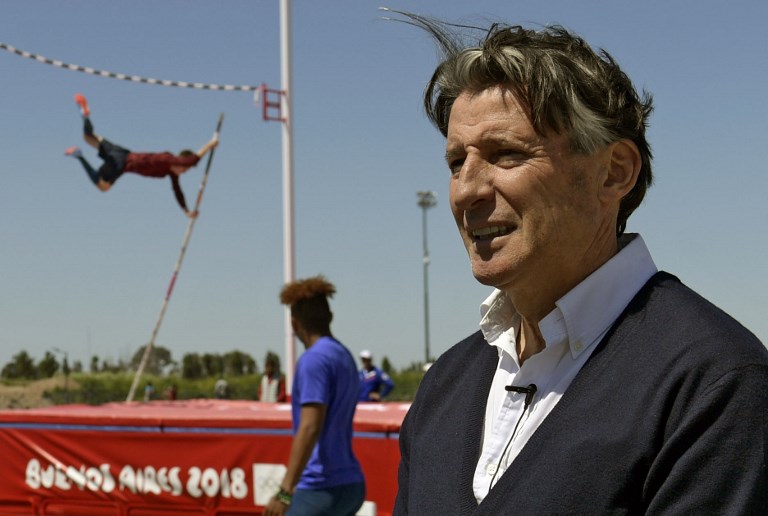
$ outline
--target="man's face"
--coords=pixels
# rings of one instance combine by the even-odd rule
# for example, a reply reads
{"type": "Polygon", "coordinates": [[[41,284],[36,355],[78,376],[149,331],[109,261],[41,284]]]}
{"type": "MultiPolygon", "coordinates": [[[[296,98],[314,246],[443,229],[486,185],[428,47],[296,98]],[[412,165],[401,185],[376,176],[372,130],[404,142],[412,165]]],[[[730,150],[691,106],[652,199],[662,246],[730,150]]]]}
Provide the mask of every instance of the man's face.
{"type": "Polygon", "coordinates": [[[554,294],[576,277],[579,281],[595,268],[586,263],[595,260],[593,246],[604,239],[605,210],[601,209],[598,193],[600,170],[607,167],[605,153],[585,156],[571,152],[566,137],[551,132],[546,137],[537,134],[530,122],[526,111],[513,95],[498,88],[492,88],[475,95],[461,94],[452,106],[448,127],[446,158],[451,171],[450,190],[450,205],[470,259],[474,276],[482,283],[510,292],[531,293],[549,289],[554,294]]]}

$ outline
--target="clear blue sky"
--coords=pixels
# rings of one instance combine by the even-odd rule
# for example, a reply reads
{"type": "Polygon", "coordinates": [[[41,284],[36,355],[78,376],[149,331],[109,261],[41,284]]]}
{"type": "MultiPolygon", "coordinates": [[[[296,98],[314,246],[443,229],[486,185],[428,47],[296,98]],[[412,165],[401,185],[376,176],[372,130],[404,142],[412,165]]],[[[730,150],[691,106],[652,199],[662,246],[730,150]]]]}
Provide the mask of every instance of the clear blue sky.
{"type": "MultiPolygon", "coordinates": [[[[219,112],[227,114],[200,215],[156,344],[169,348],[178,361],[187,352],[247,351],[261,363],[266,351],[283,349],[283,312],[277,298],[283,279],[281,127],[275,122],[264,122],[249,93],[188,90],[131,83],[63,70],[0,51],[0,243],[0,366],[22,349],[38,360],[54,346],[67,350],[71,360],[127,359],[150,339],[188,221],[175,204],[168,182],[124,175],[108,193],[98,192],[75,161],[62,155],[68,145],[82,144],[80,116],[71,98],[76,91],[88,95],[96,132],[134,150],[157,151],[201,146],[211,135],[219,112]]],[[[436,63],[436,52],[427,36],[410,26],[381,20],[378,0],[293,0],[293,88],[295,136],[296,268],[299,277],[323,273],[336,284],[334,333],[355,352],[367,348],[401,366],[424,359],[421,212],[416,203],[418,189],[438,192],[438,206],[429,211],[431,350],[437,355],[478,327],[478,305],[490,291],[474,281],[447,205],[448,173],[442,159],[443,141],[421,113],[420,94],[436,63]]],[[[657,263],[733,315],[768,343],[766,254],[768,109],[768,47],[765,42],[766,2],[552,0],[539,2],[432,0],[384,4],[455,21],[501,20],[528,25],[560,23],[613,54],[637,84],[656,96],[649,135],[655,155],[656,184],[627,228],[644,236],[657,263]]],[[[7,0],[0,7],[0,41],[34,53],[84,66],[155,78],[207,83],[280,85],[279,0],[141,0],[126,2],[95,0],[7,0]]],[[[181,180],[189,199],[193,201],[204,166],[197,167],[181,180]]]]}

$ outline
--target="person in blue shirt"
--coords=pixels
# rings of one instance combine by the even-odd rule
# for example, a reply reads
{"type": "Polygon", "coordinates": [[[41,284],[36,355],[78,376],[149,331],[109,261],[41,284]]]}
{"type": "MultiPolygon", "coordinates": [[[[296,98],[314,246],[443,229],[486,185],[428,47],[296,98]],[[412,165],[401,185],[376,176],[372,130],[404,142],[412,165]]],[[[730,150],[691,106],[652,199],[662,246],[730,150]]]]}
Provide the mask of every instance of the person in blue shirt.
{"type": "Polygon", "coordinates": [[[363,365],[359,372],[359,376],[360,384],[359,388],[358,401],[380,401],[389,394],[394,387],[394,383],[389,375],[381,369],[373,365],[372,356],[371,352],[367,350],[363,350],[360,354],[360,358],[363,365]]]}
{"type": "Polygon", "coordinates": [[[280,294],[281,303],[290,307],[293,330],[306,349],[297,362],[292,391],[292,413],[294,434],[286,473],[281,483],[279,492],[271,499],[264,512],[265,516],[310,516],[331,514],[341,516],[353,516],[363,504],[365,493],[365,482],[361,467],[352,450],[353,420],[357,402],[358,378],[354,357],[345,346],[333,337],[330,328],[332,316],[328,301],[336,289],[322,275],[286,284],[280,294]]]}

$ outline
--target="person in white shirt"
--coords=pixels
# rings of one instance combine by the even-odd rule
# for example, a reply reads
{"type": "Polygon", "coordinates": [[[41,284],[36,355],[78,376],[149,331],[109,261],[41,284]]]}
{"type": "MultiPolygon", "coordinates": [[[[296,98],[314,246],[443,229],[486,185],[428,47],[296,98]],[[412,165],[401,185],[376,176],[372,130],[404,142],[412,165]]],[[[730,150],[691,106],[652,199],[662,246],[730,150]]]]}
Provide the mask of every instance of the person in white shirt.
{"type": "Polygon", "coordinates": [[[267,354],[265,361],[265,369],[259,386],[258,399],[263,402],[272,403],[288,401],[285,389],[285,380],[283,375],[280,371],[279,357],[271,352],[267,354]]]}
{"type": "Polygon", "coordinates": [[[629,216],[640,205],[652,181],[651,150],[644,134],[653,105],[650,94],[639,94],[610,54],[593,51],[583,39],[559,26],[531,29],[500,24],[478,29],[479,42],[467,46],[459,36],[472,29],[400,11],[406,22],[429,31],[445,54],[427,86],[424,101],[429,118],[445,136],[451,209],[477,281],[494,289],[481,308],[480,330],[443,354],[426,373],[400,432],[401,458],[395,514],[757,514],[768,508],[768,351],[747,329],[667,273],[658,271],[641,236],[625,232],[629,216]]]}

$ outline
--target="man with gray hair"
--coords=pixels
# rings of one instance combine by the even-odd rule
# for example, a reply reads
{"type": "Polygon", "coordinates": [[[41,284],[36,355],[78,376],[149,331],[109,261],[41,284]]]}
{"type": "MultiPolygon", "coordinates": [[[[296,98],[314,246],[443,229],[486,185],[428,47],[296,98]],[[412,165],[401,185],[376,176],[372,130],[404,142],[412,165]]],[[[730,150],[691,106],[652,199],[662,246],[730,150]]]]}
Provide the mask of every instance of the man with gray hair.
{"type": "Polygon", "coordinates": [[[427,372],[400,431],[401,459],[395,514],[543,515],[550,514],[759,514],[768,508],[768,352],[754,334],[668,273],[658,271],[641,236],[625,233],[628,218],[639,205],[652,181],[651,150],[644,134],[653,103],[647,92],[640,95],[609,53],[594,51],[583,39],[556,25],[536,30],[498,24],[482,30],[479,43],[466,47],[459,36],[472,29],[402,12],[405,22],[426,29],[445,54],[427,86],[424,101],[428,116],[446,138],[446,159],[450,174],[450,204],[476,280],[495,289],[481,306],[480,330],[444,353],[427,372]]]}

